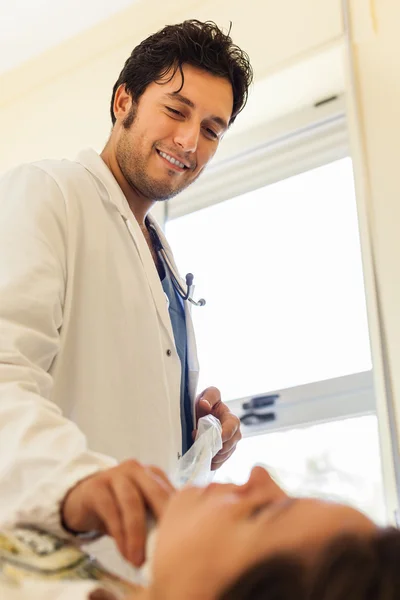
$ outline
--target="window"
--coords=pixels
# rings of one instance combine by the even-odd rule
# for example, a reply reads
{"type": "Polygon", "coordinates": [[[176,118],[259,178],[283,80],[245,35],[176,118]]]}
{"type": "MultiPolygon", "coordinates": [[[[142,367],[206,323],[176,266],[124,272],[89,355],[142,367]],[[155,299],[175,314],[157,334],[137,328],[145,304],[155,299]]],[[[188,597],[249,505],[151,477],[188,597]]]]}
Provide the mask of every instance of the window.
{"type": "Polygon", "coordinates": [[[318,497],[350,504],[367,514],[378,523],[383,525],[386,521],[386,510],[383,494],[377,422],[376,415],[367,415],[360,417],[352,418],[249,437],[241,441],[235,453],[217,473],[213,481],[241,483],[246,481],[252,467],[257,464],[267,467],[270,473],[286,491],[298,496],[318,497]]]}
{"type": "Polygon", "coordinates": [[[196,298],[205,297],[207,305],[192,310],[201,367],[199,389],[216,384],[234,412],[243,417],[245,403],[253,396],[268,394],[278,395],[274,405],[255,410],[251,420],[242,425],[244,438],[234,455],[215,477],[219,481],[245,481],[253,464],[264,463],[289,493],[342,500],[363,510],[379,523],[386,522],[375,399],[372,381],[371,360],[352,165],[348,152],[345,115],[334,110],[319,121],[301,117],[296,128],[282,128],[275,137],[260,129],[250,134],[256,141],[251,149],[244,138],[237,140],[222,159],[197,183],[167,205],[166,231],[181,273],[193,272],[196,298]]]}
{"type": "Polygon", "coordinates": [[[195,297],[204,297],[207,302],[205,307],[193,309],[201,370],[200,389],[210,385],[218,386],[226,400],[338,377],[371,369],[368,331],[351,160],[344,158],[167,222],[166,231],[181,273],[194,272],[196,288],[195,297]]]}

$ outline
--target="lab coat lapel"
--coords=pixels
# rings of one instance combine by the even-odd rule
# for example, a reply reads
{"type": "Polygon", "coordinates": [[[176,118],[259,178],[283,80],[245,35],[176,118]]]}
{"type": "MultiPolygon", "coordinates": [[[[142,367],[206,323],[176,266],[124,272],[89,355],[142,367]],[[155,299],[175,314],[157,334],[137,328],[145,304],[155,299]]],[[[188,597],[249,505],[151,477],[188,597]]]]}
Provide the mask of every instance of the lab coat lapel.
{"type": "Polygon", "coordinates": [[[174,336],[168,309],[168,303],[151,253],[144,236],[141,231],[139,225],[132,214],[132,217],[125,220],[129,232],[135,244],[143,265],[144,269],[153,297],[160,318],[170,337],[172,345],[175,346],[174,336]]]}
{"type": "Polygon", "coordinates": [[[174,337],[171,322],[169,315],[167,301],[154,261],[146,241],[123,193],[112,173],[99,155],[93,149],[87,149],[79,153],[77,161],[85,167],[100,183],[106,191],[109,200],[116,208],[124,221],[142,262],[144,270],[160,319],[170,338],[171,345],[175,347],[174,337]]]}

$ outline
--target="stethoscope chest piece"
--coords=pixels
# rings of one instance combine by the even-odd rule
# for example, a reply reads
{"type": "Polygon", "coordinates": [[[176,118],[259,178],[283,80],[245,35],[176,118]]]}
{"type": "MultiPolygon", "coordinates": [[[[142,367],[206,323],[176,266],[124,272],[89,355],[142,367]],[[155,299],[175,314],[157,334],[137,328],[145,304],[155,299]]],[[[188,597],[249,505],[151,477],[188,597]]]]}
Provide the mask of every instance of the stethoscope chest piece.
{"type": "MultiPolygon", "coordinates": [[[[155,250],[159,255],[167,269],[174,287],[179,296],[185,301],[187,301],[196,306],[204,306],[206,303],[205,299],[201,298],[197,301],[193,299],[192,295],[193,287],[193,281],[194,277],[192,273],[187,273],[185,278],[186,286],[186,291],[176,275],[158,234],[153,225],[148,224],[148,228],[151,235],[155,250]]],[[[168,308],[169,306],[169,298],[168,300],[168,308]]]]}

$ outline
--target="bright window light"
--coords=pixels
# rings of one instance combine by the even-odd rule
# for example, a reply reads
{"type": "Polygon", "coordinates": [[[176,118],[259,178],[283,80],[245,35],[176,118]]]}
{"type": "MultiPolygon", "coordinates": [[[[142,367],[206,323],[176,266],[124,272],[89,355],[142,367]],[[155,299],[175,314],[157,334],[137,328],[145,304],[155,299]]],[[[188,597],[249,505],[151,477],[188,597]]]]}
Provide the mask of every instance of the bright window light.
{"type": "Polygon", "coordinates": [[[275,480],[289,493],[298,496],[316,497],[349,504],[364,512],[381,525],[387,523],[386,509],[384,500],[377,421],[376,415],[368,415],[360,417],[351,418],[250,437],[241,441],[235,453],[216,473],[214,481],[241,483],[247,481],[252,467],[256,464],[266,467],[275,480]]]}
{"type": "Polygon", "coordinates": [[[371,362],[355,198],[351,160],[346,158],[167,222],[166,232],[182,274],[194,273],[195,297],[204,297],[207,302],[205,307],[193,309],[201,370],[199,389],[215,384],[220,389],[225,400],[337,377],[371,369],[371,362]]]}

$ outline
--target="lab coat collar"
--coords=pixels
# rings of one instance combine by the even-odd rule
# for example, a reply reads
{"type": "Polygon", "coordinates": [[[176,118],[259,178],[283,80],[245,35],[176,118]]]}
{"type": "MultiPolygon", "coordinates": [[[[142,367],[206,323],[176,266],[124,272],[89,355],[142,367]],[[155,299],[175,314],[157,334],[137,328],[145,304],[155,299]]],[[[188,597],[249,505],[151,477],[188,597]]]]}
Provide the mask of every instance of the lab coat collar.
{"type": "Polygon", "coordinates": [[[123,217],[127,219],[133,216],[126,198],[117,181],[108,167],[99,154],[95,150],[88,148],[81,151],[77,156],[76,161],[86,168],[98,181],[106,190],[109,201],[114,204],[123,217]]]}
{"type": "MultiPolygon", "coordinates": [[[[131,210],[128,202],[117,181],[108,167],[99,154],[91,148],[87,148],[79,153],[76,159],[83,166],[93,175],[94,175],[105,188],[108,196],[108,200],[114,204],[125,220],[134,221],[132,229],[133,233],[141,237],[141,231],[131,210]]],[[[162,230],[153,216],[150,213],[147,218],[156,230],[163,246],[175,271],[175,276],[179,277],[178,272],[171,249],[166,239],[162,230]]]]}

